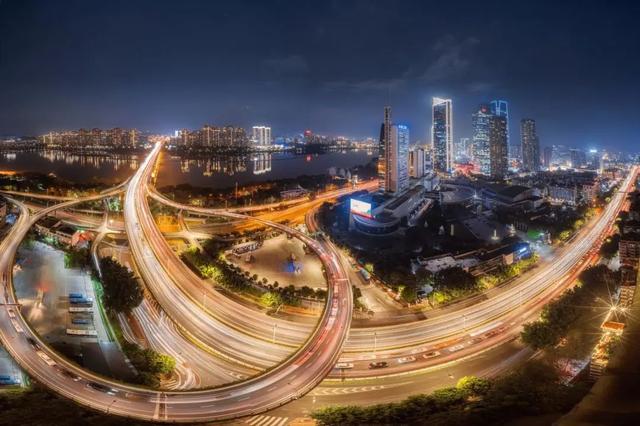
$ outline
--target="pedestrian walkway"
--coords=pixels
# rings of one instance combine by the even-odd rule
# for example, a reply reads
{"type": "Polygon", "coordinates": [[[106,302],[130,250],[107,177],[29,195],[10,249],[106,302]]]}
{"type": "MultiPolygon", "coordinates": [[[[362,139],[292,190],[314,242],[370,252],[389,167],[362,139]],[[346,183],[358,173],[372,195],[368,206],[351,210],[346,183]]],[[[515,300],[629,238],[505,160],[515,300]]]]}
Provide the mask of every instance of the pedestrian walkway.
{"type": "Polygon", "coordinates": [[[282,426],[286,425],[289,418],[287,417],[279,417],[263,415],[258,416],[254,416],[245,421],[245,423],[254,426],[282,426]]]}

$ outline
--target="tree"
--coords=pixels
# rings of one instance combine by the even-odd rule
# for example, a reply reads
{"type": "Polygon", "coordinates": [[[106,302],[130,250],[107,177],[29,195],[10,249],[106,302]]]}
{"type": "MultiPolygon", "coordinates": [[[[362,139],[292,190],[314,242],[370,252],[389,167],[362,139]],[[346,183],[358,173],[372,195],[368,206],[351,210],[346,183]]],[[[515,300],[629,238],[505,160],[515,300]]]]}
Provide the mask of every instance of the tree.
{"type": "Polygon", "coordinates": [[[451,290],[461,290],[465,291],[476,290],[477,284],[475,277],[460,267],[453,267],[451,268],[445,269],[436,274],[435,279],[435,284],[438,289],[442,291],[451,290]]]}
{"type": "Polygon", "coordinates": [[[465,376],[458,380],[456,387],[457,389],[461,390],[470,396],[480,396],[486,394],[488,391],[490,386],[490,382],[486,379],[473,376],[465,376]]]}
{"type": "Polygon", "coordinates": [[[612,259],[618,251],[619,247],[620,235],[619,233],[615,233],[606,240],[602,245],[600,249],[600,255],[607,259],[612,259]]]}
{"type": "Polygon", "coordinates": [[[564,241],[568,240],[571,235],[571,231],[569,230],[565,230],[561,231],[558,237],[558,238],[560,241],[564,241]]]}
{"type": "Polygon", "coordinates": [[[315,294],[315,290],[307,286],[302,286],[298,291],[298,293],[300,297],[309,298],[313,297],[315,294]]]}
{"type": "Polygon", "coordinates": [[[399,287],[399,291],[400,295],[405,301],[409,303],[413,303],[416,301],[417,297],[417,291],[416,286],[412,285],[408,284],[410,285],[403,285],[399,287]]]}
{"type": "Polygon", "coordinates": [[[559,337],[556,329],[555,329],[548,324],[540,321],[533,321],[535,322],[526,323],[521,334],[522,341],[536,350],[553,346],[559,341],[559,337]]]}
{"type": "Polygon", "coordinates": [[[110,257],[105,257],[100,260],[100,267],[102,274],[102,282],[104,290],[104,303],[107,309],[116,312],[128,313],[134,308],[140,305],[144,296],[143,288],[133,274],[133,273],[110,257]]]}
{"type": "Polygon", "coordinates": [[[368,272],[372,274],[374,271],[374,267],[373,263],[369,262],[364,265],[364,269],[368,272]]]}
{"type": "Polygon", "coordinates": [[[283,302],[282,298],[279,293],[273,292],[265,292],[260,298],[260,302],[263,306],[268,307],[276,307],[282,304],[283,302]]]}
{"type": "Polygon", "coordinates": [[[64,253],[64,260],[65,268],[80,268],[84,267],[88,265],[90,261],[89,250],[85,248],[76,249],[72,248],[64,253]]]}
{"type": "Polygon", "coordinates": [[[362,293],[360,288],[354,285],[352,285],[352,289],[354,301],[362,297],[362,293]]]}

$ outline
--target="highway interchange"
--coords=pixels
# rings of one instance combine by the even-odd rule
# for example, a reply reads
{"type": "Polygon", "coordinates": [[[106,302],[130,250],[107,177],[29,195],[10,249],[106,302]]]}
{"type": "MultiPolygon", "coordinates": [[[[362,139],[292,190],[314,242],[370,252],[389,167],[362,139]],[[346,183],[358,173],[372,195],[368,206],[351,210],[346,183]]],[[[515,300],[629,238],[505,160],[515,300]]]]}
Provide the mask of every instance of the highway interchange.
{"type": "MultiPolygon", "coordinates": [[[[256,217],[251,219],[291,234],[309,246],[322,261],[327,272],[329,295],[326,309],[315,327],[268,316],[231,300],[205,285],[173,252],[156,226],[148,204],[148,197],[175,208],[197,214],[225,216],[232,219],[247,219],[246,213],[181,205],[165,198],[148,186],[161,145],[157,145],[130,180],[108,192],[88,198],[67,201],[31,214],[23,203],[13,200],[23,212],[1,246],[0,268],[5,274],[5,309],[0,309],[0,337],[10,353],[26,372],[54,391],[88,407],[119,415],[157,421],[189,422],[230,419],[264,412],[297,399],[313,389],[327,376],[337,378],[376,376],[381,372],[367,368],[372,359],[387,359],[392,366],[384,374],[410,372],[466,358],[495,348],[514,338],[522,323],[534,317],[543,305],[566,288],[581,269],[586,266],[615,219],[637,172],[634,168],[601,215],[586,226],[564,247],[558,249],[553,260],[546,262],[472,306],[454,306],[434,312],[426,319],[405,324],[371,328],[349,328],[353,303],[347,263],[330,241],[313,239],[301,232],[281,224],[256,217]],[[20,314],[10,319],[7,309],[17,303],[12,289],[11,272],[17,247],[33,224],[40,218],[56,210],[113,195],[125,189],[125,227],[136,268],[161,309],[192,343],[214,356],[259,372],[250,379],[215,389],[174,392],[159,392],[115,382],[82,369],[61,357],[41,342],[20,314]],[[354,366],[346,370],[333,369],[339,359],[354,366]],[[271,339],[276,326],[279,336],[276,342],[271,339]]],[[[312,231],[315,226],[313,214],[308,214],[307,227],[312,231]]],[[[252,213],[261,209],[257,206],[251,206],[252,213]]]]}

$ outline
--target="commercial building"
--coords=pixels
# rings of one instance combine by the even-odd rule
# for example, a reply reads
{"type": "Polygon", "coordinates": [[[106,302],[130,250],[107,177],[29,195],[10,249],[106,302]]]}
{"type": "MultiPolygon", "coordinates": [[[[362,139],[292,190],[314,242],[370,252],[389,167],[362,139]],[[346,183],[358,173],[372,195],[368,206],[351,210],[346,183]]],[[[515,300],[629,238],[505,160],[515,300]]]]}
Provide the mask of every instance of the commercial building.
{"type": "Polygon", "coordinates": [[[549,185],[547,188],[549,200],[553,203],[560,204],[567,204],[573,206],[577,205],[579,202],[579,194],[577,185],[571,186],[567,186],[549,185]]]}
{"type": "Polygon", "coordinates": [[[409,188],[408,157],[409,159],[409,128],[405,125],[392,125],[390,162],[387,166],[390,170],[391,178],[390,187],[387,192],[397,193],[401,193],[409,188]]]}
{"type": "Polygon", "coordinates": [[[379,150],[378,165],[377,169],[378,175],[379,190],[383,192],[387,191],[391,186],[391,171],[389,165],[391,162],[391,134],[392,130],[391,125],[391,106],[385,106],[384,111],[384,120],[381,126],[379,144],[379,150]]]}
{"type": "Polygon", "coordinates": [[[543,150],[543,166],[548,169],[551,165],[552,164],[553,152],[553,147],[549,146],[545,146],[543,150]]]}
{"type": "Polygon", "coordinates": [[[453,169],[453,142],[452,103],[451,99],[445,99],[434,97],[432,100],[432,133],[431,131],[432,158],[433,168],[435,172],[449,174],[453,169]]]}
{"type": "MultiPolygon", "coordinates": [[[[508,102],[504,100],[492,100],[490,103],[490,110],[491,114],[497,117],[503,117],[505,122],[506,133],[506,137],[507,149],[509,148],[510,144],[509,121],[509,115],[508,102]]],[[[507,153],[508,158],[510,153],[507,153]]]]}
{"type": "Polygon", "coordinates": [[[511,244],[505,245],[492,250],[478,250],[458,255],[445,254],[426,259],[419,258],[412,260],[412,271],[415,273],[421,268],[433,274],[452,268],[457,267],[461,268],[475,276],[479,276],[493,271],[500,267],[510,265],[516,262],[530,257],[532,253],[529,243],[524,242],[519,242],[511,244]]]}
{"type": "Polygon", "coordinates": [[[473,154],[471,149],[472,147],[471,139],[467,137],[460,138],[455,150],[455,159],[466,158],[471,158],[473,154]]]}
{"type": "Polygon", "coordinates": [[[413,226],[416,222],[430,207],[434,201],[424,197],[425,188],[421,185],[417,185],[399,196],[395,197],[379,193],[356,196],[349,199],[349,228],[370,236],[386,236],[394,233],[400,229],[401,225],[413,226]]]}
{"type": "Polygon", "coordinates": [[[409,151],[409,157],[408,161],[409,165],[409,176],[413,178],[422,178],[425,174],[425,151],[421,148],[416,147],[409,151]]]}
{"type": "Polygon", "coordinates": [[[493,115],[489,121],[489,137],[490,159],[490,176],[495,179],[502,179],[508,173],[508,152],[507,129],[507,121],[505,116],[493,115]]]}
{"type": "Polygon", "coordinates": [[[532,119],[525,118],[521,120],[520,124],[521,142],[523,170],[529,172],[538,172],[540,169],[540,151],[539,140],[536,131],[536,122],[532,119]]]}
{"type": "Polygon", "coordinates": [[[475,165],[478,172],[487,176],[491,174],[490,157],[490,140],[489,136],[490,126],[490,120],[492,116],[489,106],[483,103],[472,116],[473,136],[472,161],[475,165]]]}
{"type": "Polygon", "coordinates": [[[586,158],[586,152],[580,149],[570,149],[570,157],[571,165],[574,169],[579,168],[583,168],[586,164],[587,163],[586,158]]]}
{"type": "Polygon", "coordinates": [[[251,141],[254,145],[259,146],[266,147],[270,146],[272,142],[271,131],[271,127],[263,126],[253,126],[252,131],[252,136],[251,141]]]}
{"type": "Polygon", "coordinates": [[[629,267],[637,270],[640,262],[640,232],[629,232],[622,234],[619,243],[619,256],[621,265],[629,267]]]}
{"type": "Polygon", "coordinates": [[[384,193],[398,194],[408,189],[409,185],[409,128],[405,125],[400,124],[394,125],[391,120],[391,108],[388,106],[384,108],[384,120],[381,126],[378,165],[378,172],[379,190],[384,193]]]}
{"type": "Polygon", "coordinates": [[[526,211],[530,211],[539,207],[543,200],[538,189],[517,185],[495,184],[486,184],[480,191],[483,204],[486,208],[494,210],[499,209],[518,209],[526,211]]]}

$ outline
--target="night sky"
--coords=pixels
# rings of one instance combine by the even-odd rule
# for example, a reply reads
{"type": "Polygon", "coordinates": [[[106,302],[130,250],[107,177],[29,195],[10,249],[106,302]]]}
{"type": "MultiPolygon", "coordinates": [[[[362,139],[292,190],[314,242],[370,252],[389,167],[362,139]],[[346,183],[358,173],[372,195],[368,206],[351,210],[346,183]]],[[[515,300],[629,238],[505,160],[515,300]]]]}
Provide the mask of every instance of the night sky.
{"type": "Polygon", "coordinates": [[[536,119],[542,145],[559,144],[586,147],[604,147],[639,151],[640,2],[606,1],[450,1],[228,1],[50,1],[0,0],[0,134],[38,134],[54,128],[130,127],[167,133],[183,127],[196,128],[204,124],[272,125],[274,135],[293,134],[308,128],[320,133],[354,136],[377,136],[385,103],[393,105],[394,121],[409,124],[413,140],[425,140],[430,123],[430,96],[453,98],[455,140],[471,134],[471,114],[478,103],[500,97],[510,102],[512,142],[519,140],[518,121],[524,116],[536,119]]]}

